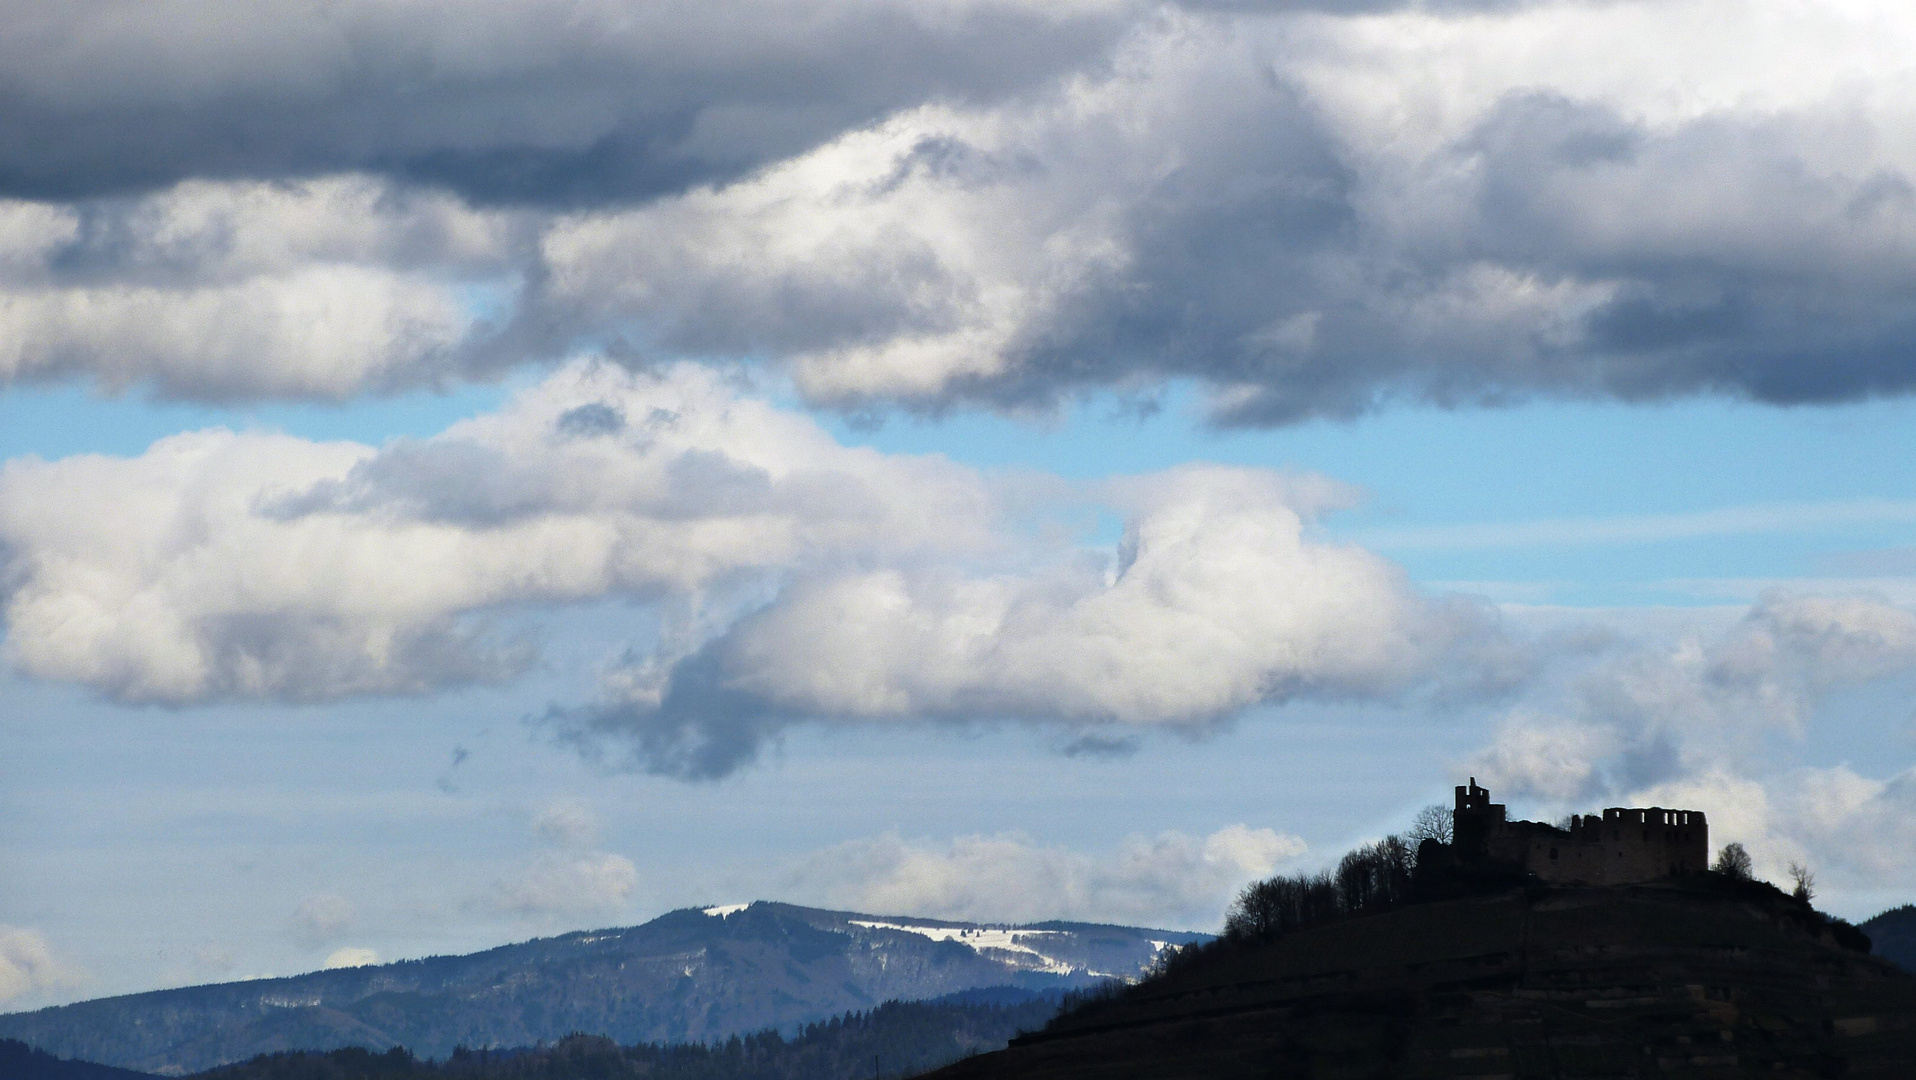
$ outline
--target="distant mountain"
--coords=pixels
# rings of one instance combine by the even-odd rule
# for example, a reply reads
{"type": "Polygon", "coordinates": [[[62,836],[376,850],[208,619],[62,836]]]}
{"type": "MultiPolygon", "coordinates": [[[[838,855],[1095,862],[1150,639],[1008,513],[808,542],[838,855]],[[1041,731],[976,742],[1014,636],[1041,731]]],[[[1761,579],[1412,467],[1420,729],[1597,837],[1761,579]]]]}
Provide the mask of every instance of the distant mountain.
{"type": "Polygon", "coordinates": [[[1860,929],[1870,937],[1874,954],[1889,960],[1910,972],[1916,973],[1916,905],[1905,905],[1882,913],[1860,924],[1860,929]]]}
{"type": "Polygon", "coordinates": [[[0,1037],[16,1038],[61,1055],[176,1076],[279,1051],[406,1047],[418,1055],[443,1058],[456,1048],[527,1046],[582,1031],[626,1043],[709,1041],[774,1027],[781,1030],[892,1000],[920,1000],[985,986],[1064,989],[1143,974],[1166,945],[1205,940],[1209,935],[1063,922],[1008,926],[826,911],[764,902],[671,912],[639,927],[576,933],[457,956],[122,996],[0,1017],[0,1037]]]}
{"type": "Polygon", "coordinates": [[[7,1080],[151,1080],[151,1075],[84,1061],[68,1060],[51,1055],[16,1040],[0,1039],[0,1078],[7,1080]]]}
{"type": "Polygon", "coordinates": [[[488,1052],[465,1051],[441,1062],[423,1061],[397,1050],[379,1054],[359,1049],[269,1055],[201,1074],[201,1080],[578,1080],[582,1078],[642,1077],[646,1080],[840,1080],[875,1075],[892,1078],[912,1076],[980,1052],[1001,1049],[1014,1034],[1038,1030],[1057,1013],[1063,996],[1057,990],[1041,993],[1005,987],[965,992],[925,1002],[893,1002],[808,1025],[788,1038],[770,1030],[709,1045],[694,1044],[621,1046],[601,1036],[574,1035],[548,1046],[488,1052]]]}

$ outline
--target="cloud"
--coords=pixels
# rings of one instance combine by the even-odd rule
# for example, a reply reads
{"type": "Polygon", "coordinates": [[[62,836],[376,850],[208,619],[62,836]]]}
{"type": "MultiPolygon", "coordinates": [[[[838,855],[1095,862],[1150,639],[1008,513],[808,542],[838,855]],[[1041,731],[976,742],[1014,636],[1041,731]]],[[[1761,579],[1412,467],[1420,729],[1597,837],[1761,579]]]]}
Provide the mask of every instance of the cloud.
{"type": "Polygon", "coordinates": [[[533,817],[533,828],[538,835],[549,842],[570,847],[588,844],[597,838],[600,830],[600,823],[590,807],[576,800],[560,800],[543,807],[533,817]]]}
{"type": "Polygon", "coordinates": [[[1748,764],[1761,756],[1764,740],[1771,735],[1799,736],[1815,709],[1834,694],[1916,670],[1916,612],[1866,595],[1821,596],[1772,590],[1721,633],[1683,632],[1673,644],[1624,648],[1575,673],[1566,700],[1557,706],[1528,702],[1505,717],[1491,745],[1464,764],[1466,769],[1507,792],[1557,803],[1646,788],[1712,767],[1748,764]]]}
{"type": "MultiPolygon", "coordinates": [[[[1672,28],[1708,18],[1726,55],[1769,59],[1786,44],[1773,25],[1696,0],[1676,5],[1522,5],[1454,20],[1422,9],[1357,20],[1259,9],[1220,15],[1156,14],[1113,50],[1110,67],[986,108],[925,105],[831,140],[735,184],[556,223],[541,242],[549,273],[532,303],[565,319],[626,320],[639,342],[672,353],[784,356],[813,401],[855,408],[869,403],[1041,405],[1084,389],[1194,377],[1213,387],[1215,416],[1228,423],[1262,424],[1360,412],[1394,399],[1491,403],[1542,395],[1640,400],[1711,392],[1778,402],[1843,400],[1910,388],[1900,344],[1915,313],[1898,290],[1916,255],[1912,165],[1871,133],[1897,129],[1903,113],[1806,74],[1754,108],[1747,73],[1712,63],[1610,77],[1618,41],[1674,40],[1672,28]]],[[[1882,32],[1907,41],[1916,23],[1861,24],[1831,12],[1815,25],[1832,64],[1880,54],[1882,32]]]]}
{"type": "Polygon", "coordinates": [[[0,383],[82,376],[113,392],[140,385],[166,396],[217,400],[265,397],[349,398],[364,391],[436,384],[462,375],[488,331],[475,298],[487,290],[505,297],[511,289],[515,225],[511,216],[473,211],[446,194],[403,189],[367,176],[341,175],[287,184],[186,182],[145,197],[66,205],[0,201],[0,383]]]}
{"type": "Polygon", "coordinates": [[[1220,423],[1260,425],[1357,414],[1401,401],[1492,405],[1543,396],[1638,401],[1707,394],[1790,404],[1909,393],[1916,376],[1904,350],[1916,313],[1902,284],[1916,267],[1916,163],[1901,140],[1915,16],[1811,5],[1761,12],[1729,0],[1606,3],[1038,4],[1026,0],[624,5],[369,3],[234,10],[166,2],[139,8],[37,2],[0,53],[0,197],[0,380],[71,379],[207,400],[349,397],[486,377],[598,343],[627,358],[769,361],[791,375],[811,403],[849,410],[1044,409],[1074,395],[1198,382],[1220,423]],[[1699,25],[1711,27],[1710,55],[1676,49],[1699,25]]]}
{"type": "Polygon", "coordinates": [[[557,713],[550,720],[576,739],[627,739],[646,770],[698,778],[721,776],[756,756],[759,745],[785,723],[811,718],[863,720],[1008,718],[1076,726],[1205,728],[1255,705],[1297,699],[1387,698],[1410,693],[1471,695],[1500,689],[1527,673],[1519,651],[1509,647],[1492,612],[1463,600],[1432,600],[1416,592],[1396,567],[1360,549],[1310,540],[1305,526],[1334,491],[1317,481],[1246,469],[1192,467],[1113,483],[1111,500],[1133,514],[1115,562],[1074,560],[1016,575],[970,576],[936,565],[916,571],[897,567],[801,577],[767,606],[733,624],[694,654],[672,664],[649,663],[620,687],[623,696],[598,709],[557,713]]]}
{"type": "Polygon", "coordinates": [[[88,684],[120,700],[182,703],[230,698],[321,700],[353,695],[421,693],[449,685],[510,679],[533,660],[529,642],[496,632],[487,615],[512,605],[571,603],[619,595],[639,599],[684,598],[795,565],[992,543],[993,507],[978,475],[935,458],[892,457],[841,446],[808,419],[741,396],[713,372],[689,367],[639,376],[600,363],[566,368],[498,413],[465,422],[430,440],[397,440],[383,448],[214,429],[163,439],[137,458],[18,459],[0,467],[0,584],[12,661],[30,675],[88,684]],[[584,434],[558,421],[592,403],[630,418],[619,434],[584,434]]]}
{"type": "Polygon", "coordinates": [[[1584,687],[1589,707],[1599,715],[1648,729],[1683,723],[1724,734],[1765,729],[1798,733],[1812,707],[1831,691],[1847,685],[1863,684],[1916,667],[1916,615],[1907,609],[1869,596],[1813,596],[1778,592],[1761,599],[1732,630],[1711,642],[1688,640],[1666,655],[1637,658],[1607,670],[1584,687]]]}
{"type": "Polygon", "coordinates": [[[1916,789],[1916,770],[1905,770],[1880,780],[1862,776],[1846,765],[1802,770],[1785,793],[1785,806],[1794,836],[1831,873],[1830,881],[1907,888],[1916,883],[1916,789]]]}
{"type": "Polygon", "coordinates": [[[464,421],[429,439],[397,439],[381,448],[212,429],[163,439],[135,458],[18,459],[0,468],[0,582],[11,662],[28,675],[88,685],[120,701],[183,704],[224,700],[318,701],[510,680],[536,661],[529,611],[619,598],[645,606],[661,625],[609,670],[599,706],[554,709],[553,727],[589,750],[629,748],[638,767],[685,777],[717,777],[751,760],[761,743],[791,721],[1024,720],[1121,740],[1143,728],[1207,729],[1253,706],[1304,698],[1457,700],[1501,691],[1528,675],[1527,658],[1487,605],[1419,593],[1396,566],[1360,548],[1315,539],[1314,519],[1356,497],[1325,478],[1203,465],[1077,487],[1051,476],[990,477],[940,458],[888,455],[839,443],[803,414],[775,408],[709,369],[686,365],[644,374],[585,360],[565,367],[497,412],[464,421]],[[1086,549],[1054,520],[1058,507],[1126,513],[1130,522],[1119,550],[1086,549]]]}
{"type": "Polygon", "coordinates": [[[352,924],[356,911],[355,906],[349,899],[328,893],[310,896],[300,902],[295,910],[292,920],[295,934],[303,940],[315,945],[334,939],[352,924]]]}
{"type": "Polygon", "coordinates": [[[1607,793],[1606,778],[1600,770],[1605,760],[1618,754],[1618,733],[1608,728],[1576,724],[1520,712],[1505,719],[1490,745],[1470,760],[1468,767],[1471,775],[1492,788],[1552,802],[1570,802],[1607,793]]]}
{"type": "Polygon", "coordinates": [[[1555,709],[1529,703],[1506,716],[1489,745],[1458,767],[1501,794],[1553,808],[1587,810],[1596,803],[1701,809],[1709,815],[1713,844],[1740,841],[1751,851],[1762,874],[1779,881],[1792,861],[1816,867],[1825,887],[1858,895],[1915,885],[1916,772],[1871,778],[1850,767],[1779,764],[1771,741],[1800,738],[1829,700],[1875,686],[1893,686],[1916,670],[1916,613],[1875,597],[1772,592],[1718,633],[1685,632],[1672,644],[1628,647],[1571,676],[1567,700],[1555,709]]]}
{"type": "Polygon", "coordinates": [[[0,1002],[27,999],[72,989],[86,982],[83,974],[56,956],[42,935],[30,929],[0,925],[0,1002]]]}
{"type": "Polygon", "coordinates": [[[1694,807],[1709,814],[1713,844],[1738,841],[1750,849],[1760,876],[1785,883],[1790,863],[1811,866],[1825,892],[1867,895],[1905,894],[1916,882],[1916,769],[1879,779],[1862,776],[1845,764],[1831,767],[1799,767],[1764,776],[1750,776],[1719,765],[1631,794],[1632,804],[1694,807]]]}
{"type": "Polygon", "coordinates": [[[376,951],[370,948],[358,947],[342,947],[329,954],[322,965],[324,970],[369,966],[378,964],[380,960],[376,951]]]}
{"type": "Polygon", "coordinates": [[[796,5],[752,0],[720,7],[680,0],[645,4],[422,0],[275,4],[165,2],[135,7],[36,0],[12,8],[14,33],[0,49],[0,78],[10,104],[0,123],[0,191],[56,199],[122,193],[194,178],[280,179],[365,169],[489,201],[568,203],[637,198],[733,176],[901,106],[934,97],[986,100],[1030,86],[1096,57],[1138,7],[1125,3],[964,0],[932,6],[881,0],[796,5]]]}
{"type": "Polygon", "coordinates": [[[1157,925],[1213,926],[1238,888],[1307,851],[1303,840],[1267,829],[1234,825],[1200,838],[1177,832],[1129,837],[1115,852],[1093,855],[1041,844],[1022,834],[972,835],[945,841],[907,840],[894,833],[848,842],[813,854],[793,868],[787,884],[825,905],[881,913],[905,913],[961,920],[1026,922],[1066,919],[1157,925]]]}
{"type": "Polygon", "coordinates": [[[531,823],[535,834],[556,849],[539,852],[519,868],[495,881],[484,902],[490,907],[515,916],[542,919],[613,915],[622,911],[639,880],[636,866],[624,856],[586,849],[599,837],[600,825],[597,815],[583,801],[559,798],[533,813],[531,823]]]}
{"type": "Polygon", "coordinates": [[[511,914],[529,917],[568,917],[617,914],[621,912],[639,880],[637,869],[629,859],[615,854],[545,852],[494,885],[490,901],[496,908],[511,914]]]}

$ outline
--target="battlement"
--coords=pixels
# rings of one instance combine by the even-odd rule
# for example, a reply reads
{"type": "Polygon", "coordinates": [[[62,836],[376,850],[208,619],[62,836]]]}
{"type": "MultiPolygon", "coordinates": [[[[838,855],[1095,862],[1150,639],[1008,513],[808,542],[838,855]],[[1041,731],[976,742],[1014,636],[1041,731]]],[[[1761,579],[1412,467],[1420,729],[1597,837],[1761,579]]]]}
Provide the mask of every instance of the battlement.
{"type": "Polygon", "coordinates": [[[1597,814],[1572,816],[1566,828],[1540,822],[1508,819],[1506,806],[1491,802],[1488,790],[1477,785],[1473,776],[1468,785],[1457,786],[1453,822],[1455,847],[1459,860],[1514,864],[1549,882],[1590,884],[1623,884],[1655,880],[1707,870],[1709,855],[1708,828],[1704,813],[1692,810],[1612,807],[1597,814]]]}

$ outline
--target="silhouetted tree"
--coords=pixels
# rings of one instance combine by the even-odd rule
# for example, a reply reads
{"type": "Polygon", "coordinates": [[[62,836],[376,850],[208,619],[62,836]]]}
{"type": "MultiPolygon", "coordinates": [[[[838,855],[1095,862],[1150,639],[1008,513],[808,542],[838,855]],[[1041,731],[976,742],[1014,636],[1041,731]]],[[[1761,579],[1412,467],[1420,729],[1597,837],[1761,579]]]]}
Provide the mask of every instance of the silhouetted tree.
{"type": "Polygon", "coordinates": [[[1813,874],[1807,867],[1793,862],[1789,866],[1788,870],[1794,886],[1792,894],[1799,901],[1808,904],[1813,900],[1815,879],[1813,874]]]}
{"type": "Polygon", "coordinates": [[[1736,842],[1731,842],[1721,849],[1712,867],[1714,871],[1734,880],[1750,880],[1753,875],[1753,861],[1744,846],[1736,842]]]}
{"type": "Polygon", "coordinates": [[[1414,853],[1404,838],[1394,835],[1347,853],[1333,872],[1279,876],[1245,887],[1226,918],[1225,938],[1235,940],[1266,940],[1353,914],[1395,906],[1411,899],[1414,853]]]}
{"type": "Polygon", "coordinates": [[[1426,838],[1447,844],[1453,842],[1454,836],[1453,810],[1440,804],[1433,804],[1418,811],[1405,834],[1412,850],[1426,838]]]}

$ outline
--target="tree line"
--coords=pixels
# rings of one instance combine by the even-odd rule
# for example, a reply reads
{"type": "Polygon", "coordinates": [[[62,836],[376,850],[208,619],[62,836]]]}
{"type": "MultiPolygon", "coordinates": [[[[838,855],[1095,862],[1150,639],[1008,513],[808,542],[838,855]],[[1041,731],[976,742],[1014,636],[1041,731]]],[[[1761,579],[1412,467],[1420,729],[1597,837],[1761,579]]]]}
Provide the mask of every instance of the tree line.
{"type": "Polygon", "coordinates": [[[1040,1028],[1060,1007],[1059,995],[1036,995],[1016,1003],[947,999],[924,1002],[893,1002],[809,1024],[788,1037],[772,1029],[712,1043],[623,1045],[603,1036],[575,1034],[548,1045],[507,1050],[457,1048],[445,1061],[419,1060],[401,1047],[381,1052],[355,1048],[323,1052],[294,1052],[266,1055],[197,1075],[204,1080],[852,1080],[914,1076],[975,1053],[1001,1048],[1018,1032],[1040,1028]]]}

